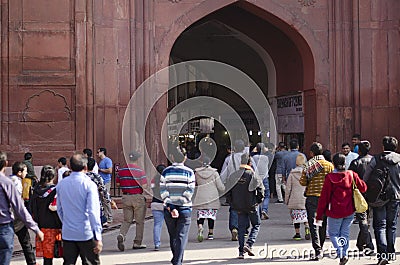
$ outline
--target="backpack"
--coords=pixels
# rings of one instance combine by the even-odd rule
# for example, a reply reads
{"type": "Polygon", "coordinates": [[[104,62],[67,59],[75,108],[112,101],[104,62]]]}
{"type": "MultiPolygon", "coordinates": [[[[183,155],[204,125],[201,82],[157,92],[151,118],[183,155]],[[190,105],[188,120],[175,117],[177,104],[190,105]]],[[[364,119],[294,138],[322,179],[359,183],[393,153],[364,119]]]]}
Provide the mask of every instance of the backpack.
{"type": "Polygon", "coordinates": [[[368,203],[371,207],[381,207],[387,203],[390,199],[392,188],[392,186],[390,178],[390,174],[388,164],[383,161],[381,155],[375,156],[376,164],[369,177],[366,183],[367,184],[366,199],[368,203]]]}

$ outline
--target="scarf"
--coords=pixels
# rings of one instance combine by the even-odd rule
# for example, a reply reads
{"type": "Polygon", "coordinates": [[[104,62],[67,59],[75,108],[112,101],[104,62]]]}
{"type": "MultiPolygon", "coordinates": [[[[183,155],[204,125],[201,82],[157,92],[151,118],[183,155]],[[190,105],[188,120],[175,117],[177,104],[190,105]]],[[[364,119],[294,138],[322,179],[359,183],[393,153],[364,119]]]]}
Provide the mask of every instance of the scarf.
{"type": "Polygon", "coordinates": [[[323,166],[317,161],[320,160],[324,160],[324,157],[321,155],[317,155],[319,156],[315,156],[309,160],[306,164],[304,169],[306,177],[307,177],[307,182],[308,182],[316,175],[323,170],[323,166]]]}

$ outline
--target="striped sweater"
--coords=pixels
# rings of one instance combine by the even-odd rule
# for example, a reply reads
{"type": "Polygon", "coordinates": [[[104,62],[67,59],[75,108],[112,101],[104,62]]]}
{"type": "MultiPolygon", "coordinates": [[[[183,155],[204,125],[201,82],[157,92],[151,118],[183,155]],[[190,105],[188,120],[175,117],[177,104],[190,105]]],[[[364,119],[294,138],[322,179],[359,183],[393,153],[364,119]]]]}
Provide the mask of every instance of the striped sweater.
{"type": "Polygon", "coordinates": [[[160,180],[160,191],[161,197],[164,202],[167,206],[171,204],[177,206],[192,207],[192,198],[195,188],[195,176],[193,171],[182,163],[174,163],[165,169],[162,173],[160,180]]]}

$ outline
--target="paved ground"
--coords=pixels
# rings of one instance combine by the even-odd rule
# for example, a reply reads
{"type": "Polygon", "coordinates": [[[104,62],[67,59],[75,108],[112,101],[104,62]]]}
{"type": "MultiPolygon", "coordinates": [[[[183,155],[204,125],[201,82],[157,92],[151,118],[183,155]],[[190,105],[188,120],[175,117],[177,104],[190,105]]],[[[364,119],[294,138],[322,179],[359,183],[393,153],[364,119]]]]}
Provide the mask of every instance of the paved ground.
{"type": "MultiPolygon", "coordinates": [[[[216,239],[211,241],[206,240],[201,243],[197,242],[197,228],[195,222],[195,214],[193,214],[192,225],[190,231],[189,241],[184,258],[184,264],[188,265],[209,264],[223,265],[228,264],[286,264],[295,265],[316,264],[335,265],[339,263],[338,259],[334,259],[328,253],[328,249],[332,247],[329,239],[324,246],[326,250],[324,259],[318,262],[308,260],[311,247],[311,242],[306,240],[298,241],[293,241],[292,238],[294,232],[286,206],[282,204],[276,204],[272,203],[270,207],[270,220],[263,220],[260,233],[254,248],[258,254],[254,257],[245,256],[245,260],[240,260],[236,259],[238,252],[238,243],[230,241],[230,235],[227,228],[228,216],[228,207],[222,207],[219,212],[214,234],[216,239]]],[[[167,231],[164,224],[162,236],[162,246],[160,252],[153,251],[152,229],[153,223],[152,219],[146,220],[144,242],[148,247],[147,249],[139,250],[130,249],[134,236],[134,224],[131,228],[127,236],[126,250],[123,252],[118,251],[116,244],[116,237],[118,234],[118,222],[121,220],[122,210],[115,211],[115,220],[114,227],[104,232],[103,237],[104,247],[101,257],[102,264],[116,264],[121,265],[140,264],[147,265],[170,264],[171,254],[169,247],[169,241],[167,231]]],[[[377,263],[375,257],[367,257],[354,255],[350,260],[348,264],[364,264],[368,265],[377,263]]],[[[351,235],[350,250],[355,250],[355,239],[358,232],[358,226],[353,224],[351,228],[351,235]]],[[[25,264],[23,256],[17,256],[12,259],[11,265],[25,264]]],[[[62,259],[55,259],[53,264],[57,265],[62,264],[62,259]]],[[[400,256],[398,251],[397,260],[390,264],[400,264],[400,256]]],[[[396,247],[400,251],[400,241],[397,239],[396,247]]],[[[42,263],[41,258],[37,262],[42,263]]],[[[77,264],[81,264],[79,260],[77,264]]]]}

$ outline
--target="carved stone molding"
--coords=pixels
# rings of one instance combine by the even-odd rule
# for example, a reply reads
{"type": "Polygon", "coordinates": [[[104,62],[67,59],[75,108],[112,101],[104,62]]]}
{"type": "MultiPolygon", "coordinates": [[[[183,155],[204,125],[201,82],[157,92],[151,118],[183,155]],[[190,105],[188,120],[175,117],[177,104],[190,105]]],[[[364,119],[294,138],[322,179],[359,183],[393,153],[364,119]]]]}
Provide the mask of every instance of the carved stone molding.
{"type": "Polygon", "coordinates": [[[173,3],[177,3],[183,0],[168,0],[173,3]]]}
{"type": "Polygon", "coordinates": [[[310,6],[314,5],[316,2],[316,0],[298,0],[298,2],[302,5],[307,7],[310,6]]]}
{"type": "Polygon", "coordinates": [[[27,101],[24,108],[23,113],[23,122],[38,122],[71,121],[71,110],[64,96],[49,89],[45,89],[31,96],[27,101]]]}

